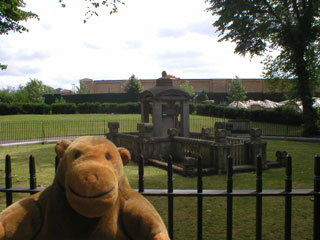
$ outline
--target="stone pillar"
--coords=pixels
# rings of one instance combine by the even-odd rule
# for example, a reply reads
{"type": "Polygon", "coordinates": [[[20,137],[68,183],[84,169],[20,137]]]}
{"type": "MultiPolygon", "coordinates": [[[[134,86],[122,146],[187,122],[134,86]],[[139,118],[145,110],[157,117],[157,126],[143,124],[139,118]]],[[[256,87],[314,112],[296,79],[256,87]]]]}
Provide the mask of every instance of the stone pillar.
{"type": "Polygon", "coordinates": [[[201,139],[203,139],[207,140],[211,139],[211,134],[212,136],[211,131],[211,129],[209,128],[202,128],[201,131],[201,139]]]}
{"type": "Polygon", "coordinates": [[[137,128],[137,129],[139,133],[139,137],[148,138],[154,137],[153,136],[153,131],[154,125],[151,123],[138,123],[137,128]]]}
{"type": "Polygon", "coordinates": [[[179,132],[178,129],[174,128],[169,128],[167,132],[169,137],[172,138],[176,136],[178,136],[179,132]]]}
{"type": "Polygon", "coordinates": [[[137,128],[139,134],[139,138],[137,143],[138,155],[140,154],[144,154],[143,155],[146,163],[151,156],[152,158],[153,151],[154,151],[151,141],[150,143],[150,138],[153,137],[153,128],[154,128],[152,123],[138,123],[137,128]]]}
{"type": "Polygon", "coordinates": [[[228,122],[215,122],[214,128],[217,129],[225,129],[227,132],[227,136],[231,136],[232,135],[231,132],[233,128],[233,124],[228,122]]]}
{"type": "Polygon", "coordinates": [[[215,142],[212,146],[213,156],[214,162],[212,163],[213,165],[216,169],[219,174],[224,173],[227,171],[227,158],[230,153],[231,155],[231,147],[227,142],[227,134],[226,130],[222,129],[217,129],[215,133],[215,142]]]}
{"type": "Polygon", "coordinates": [[[262,165],[265,169],[267,167],[266,162],[266,147],[267,143],[266,142],[261,140],[262,130],[257,128],[251,128],[249,132],[250,136],[250,140],[246,141],[245,140],[244,146],[245,144],[245,164],[252,165],[256,166],[257,156],[259,154],[261,155],[262,159],[262,165]]]}
{"type": "Polygon", "coordinates": [[[189,137],[190,126],[189,125],[189,101],[187,100],[188,101],[184,101],[180,104],[182,104],[181,119],[181,136],[184,137],[189,137]]]}
{"type": "Polygon", "coordinates": [[[247,119],[232,119],[228,121],[233,124],[233,128],[232,131],[236,133],[248,133],[250,130],[250,121],[247,119]]]}
{"type": "Polygon", "coordinates": [[[283,167],[287,166],[286,165],[286,162],[287,152],[282,150],[278,150],[277,152],[276,150],[277,163],[281,164],[279,165],[283,167]]]}
{"type": "Polygon", "coordinates": [[[141,122],[144,123],[148,123],[149,121],[149,109],[148,102],[146,101],[141,101],[141,122]]]}
{"type": "Polygon", "coordinates": [[[120,122],[108,122],[109,133],[107,134],[107,138],[112,141],[115,145],[118,145],[118,141],[117,136],[120,124],[118,123],[120,122]]]}
{"type": "Polygon", "coordinates": [[[153,101],[153,105],[152,120],[154,124],[154,137],[158,137],[162,136],[162,103],[158,101],[153,101]]]}

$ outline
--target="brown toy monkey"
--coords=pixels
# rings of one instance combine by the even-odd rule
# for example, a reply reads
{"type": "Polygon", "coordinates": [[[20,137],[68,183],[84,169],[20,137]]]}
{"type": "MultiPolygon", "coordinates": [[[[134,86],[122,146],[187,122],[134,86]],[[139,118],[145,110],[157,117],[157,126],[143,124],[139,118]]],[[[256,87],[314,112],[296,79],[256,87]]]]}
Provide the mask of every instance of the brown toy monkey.
{"type": "Polygon", "coordinates": [[[62,141],[58,142],[55,148],[57,153],[62,159],[58,167],[53,184],[43,191],[21,200],[15,203],[3,211],[0,215],[0,239],[29,240],[29,239],[38,240],[121,240],[133,239],[142,240],[170,240],[166,228],[160,216],[151,204],[141,195],[132,189],[124,172],[123,165],[127,164],[131,157],[129,151],[124,148],[118,148],[107,139],[99,137],[81,137],[72,142],[62,141]]]}

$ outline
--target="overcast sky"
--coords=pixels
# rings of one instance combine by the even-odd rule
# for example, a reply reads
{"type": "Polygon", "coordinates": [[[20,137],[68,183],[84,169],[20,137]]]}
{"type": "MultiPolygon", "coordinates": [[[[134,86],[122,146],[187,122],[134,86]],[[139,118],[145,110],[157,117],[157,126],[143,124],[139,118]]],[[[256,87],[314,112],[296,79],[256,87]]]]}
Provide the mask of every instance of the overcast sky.
{"type": "Polygon", "coordinates": [[[8,65],[8,69],[0,72],[0,87],[24,85],[31,79],[35,78],[41,80],[47,85],[58,88],[72,89],[73,84],[78,85],[81,78],[90,78],[96,80],[127,79],[133,74],[142,79],[153,79],[161,77],[161,73],[164,69],[169,74],[182,78],[232,78],[236,75],[242,78],[260,78],[262,71],[261,58],[256,57],[252,59],[234,54],[234,45],[227,42],[219,43],[217,33],[212,25],[214,17],[204,10],[209,6],[201,0],[123,0],[127,3],[119,8],[119,13],[111,15],[101,9],[99,17],[93,17],[84,25],[87,2],[83,0],[65,0],[66,8],[61,7],[58,0],[25,0],[28,9],[39,15],[40,21],[31,19],[24,24],[30,31],[22,34],[14,33],[0,36],[0,63],[8,65]]]}

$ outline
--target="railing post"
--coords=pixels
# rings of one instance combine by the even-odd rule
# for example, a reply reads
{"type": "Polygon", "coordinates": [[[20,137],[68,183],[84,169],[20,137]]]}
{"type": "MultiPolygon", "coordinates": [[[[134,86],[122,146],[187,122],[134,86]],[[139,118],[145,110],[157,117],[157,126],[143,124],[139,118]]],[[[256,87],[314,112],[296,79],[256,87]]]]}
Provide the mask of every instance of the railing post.
{"type": "Polygon", "coordinates": [[[227,193],[229,193],[227,196],[227,240],[232,240],[233,214],[233,198],[231,194],[233,190],[233,160],[232,156],[229,155],[228,157],[228,161],[227,184],[227,193]]]}
{"type": "Polygon", "coordinates": [[[285,197],[285,239],[287,240],[291,240],[291,236],[292,216],[292,196],[288,195],[292,192],[292,159],[290,155],[287,155],[286,168],[286,169],[285,190],[287,195],[285,197]]]}
{"type": "Polygon", "coordinates": [[[257,154],[261,155],[262,163],[262,165],[263,169],[266,165],[266,152],[267,154],[266,148],[267,144],[266,142],[261,140],[262,132],[262,130],[258,128],[252,128],[249,133],[250,135],[250,140],[246,140],[244,144],[245,146],[245,164],[252,165],[256,166],[257,154]]]}
{"type": "MultiPolygon", "coordinates": [[[[12,184],[11,167],[11,159],[10,155],[6,155],[5,162],[5,183],[6,189],[8,189],[12,188],[12,184]]],[[[6,192],[6,205],[8,206],[12,204],[12,192],[6,192]]]]}
{"type": "Polygon", "coordinates": [[[36,189],[37,186],[36,181],[36,175],[35,160],[33,155],[30,155],[29,160],[29,165],[30,181],[30,189],[36,189]]]}
{"type": "Polygon", "coordinates": [[[108,120],[103,120],[104,130],[104,136],[106,136],[106,121],[108,120]]]}
{"type": "Polygon", "coordinates": [[[319,196],[320,188],[320,155],[316,155],[315,157],[314,172],[315,177],[314,178],[314,192],[316,193],[314,196],[314,214],[313,239],[315,240],[320,239],[320,194],[319,196]]]}
{"type": "Polygon", "coordinates": [[[44,142],[45,136],[44,126],[44,122],[42,119],[41,123],[42,131],[42,139],[44,142]]]}
{"type": "Polygon", "coordinates": [[[55,173],[56,173],[58,166],[60,162],[60,160],[59,156],[56,156],[55,159],[55,173]]]}
{"type": "Polygon", "coordinates": [[[116,144],[117,144],[118,139],[117,137],[117,133],[118,135],[120,125],[119,122],[108,122],[109,133],[107,134],[107,138],[116,144]]]}
{"type": "Polygon", "coordinates": [[[168,195],[168,230],[170,238],[173,239],[174,225],[173,221],[174,215],[174,199],[172,194],[173,192],[173,160],[172,155],[169,155],[168,160],[168,195]]]}
{"type": "Polygon", "coordinates": [[[256,190],[257,194],[256,199],[256,240],[261,240],[262,238],[262,196],[258,194],[262,192],[262,158],[260,154],[257,157],[256,176],[256,190]]]}
{"type": "Polygon", "coordinates": [[[139,160],[139,191],[140,193],[144,192],[144,158],[142,154],[140,154],[139,157],[138,162],[139,160]]]}
{"type": "Polygon", "coordinates": [[[202,169],[202,157],[200,156],[198,156],[197,161],[198,159],[197,178],[197,191],[198,195],[197,200],[198,204],[197,209],[197,215],[198,221],[197,219],[198,227],[198,240],[202,240],[203,236],[203,196],[201,195],[203,191],[202,169]]]}

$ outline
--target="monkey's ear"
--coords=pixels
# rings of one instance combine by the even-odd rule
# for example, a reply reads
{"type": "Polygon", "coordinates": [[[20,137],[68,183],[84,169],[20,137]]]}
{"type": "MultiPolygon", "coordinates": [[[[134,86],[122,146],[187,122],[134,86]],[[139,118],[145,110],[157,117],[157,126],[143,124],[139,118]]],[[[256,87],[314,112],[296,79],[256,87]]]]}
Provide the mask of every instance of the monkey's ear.
{"type": "Polygon", "coordinates": [[[128,164],[128,163],[131,159],[131,155],[129,151],[130,150],[125,149],[127,148],[119,147],[118,150],[120,154],[123,164],[124,165],[128,164]]]}
{"type": "Polygon", "coordinates": [[[67,140],[60,140],[62,141],[58,141],[55,147],[55,151],[56,153],[60,158],[64,156],[63,155],[65,151],[71,143],[71,141],[67,140]]]}

